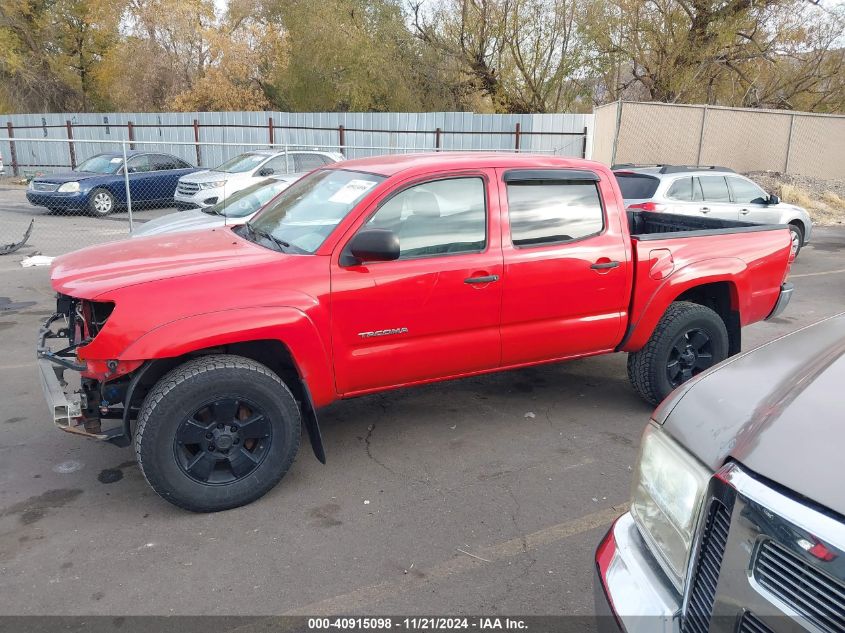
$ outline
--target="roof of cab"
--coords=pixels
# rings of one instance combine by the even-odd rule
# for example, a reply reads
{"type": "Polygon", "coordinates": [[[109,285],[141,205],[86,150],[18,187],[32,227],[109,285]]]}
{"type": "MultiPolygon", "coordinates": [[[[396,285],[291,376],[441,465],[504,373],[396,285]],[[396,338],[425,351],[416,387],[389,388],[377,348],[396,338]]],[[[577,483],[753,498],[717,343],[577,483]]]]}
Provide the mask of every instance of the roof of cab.
{"type": "Polygon", "coordinates": [[[544,154],[495,152],[446,152],[439,152],[385,155],[349,160],[326,166],[327,169],[355,170],[388,176],[412,170],[427,171],[433,168],[468,169],[487,167],[510,168],[539,168],[537,167],[596,169],[607,170],[605,166],[600,163],[583,159],[544,154]]]}

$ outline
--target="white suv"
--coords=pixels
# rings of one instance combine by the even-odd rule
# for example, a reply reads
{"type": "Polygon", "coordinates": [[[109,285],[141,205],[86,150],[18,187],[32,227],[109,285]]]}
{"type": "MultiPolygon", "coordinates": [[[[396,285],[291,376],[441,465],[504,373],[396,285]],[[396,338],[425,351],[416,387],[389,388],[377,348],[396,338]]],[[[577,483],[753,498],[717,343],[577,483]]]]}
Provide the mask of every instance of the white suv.
{"type": "Polygon", "coordinates": [[[793,249],[797,253],[803,245],[810,241],[812,230],[812,222],[806,210],[797,206],[781,202],[777,195],[769,194],[751,180],[725,167],[679,166],[665,165],[643,166],[625,164],[612,166],[620,186],[627,210],[631,209],[752,222],[764,224],[788,224],[793,236],[793,249]]]}
{"type": "Polygon", "coordinates": [[[185,175],[179,179],[174,197],[174,203],[177,208],[184,209],[206,208],[224,200],[233,193],[264,180],[270,176],[310,171],[324,165],[344,160],[342,153],[313,150],[282,151],[276,150],[254,150],[236,156],[214,169],[195,172],[185,175]]]}

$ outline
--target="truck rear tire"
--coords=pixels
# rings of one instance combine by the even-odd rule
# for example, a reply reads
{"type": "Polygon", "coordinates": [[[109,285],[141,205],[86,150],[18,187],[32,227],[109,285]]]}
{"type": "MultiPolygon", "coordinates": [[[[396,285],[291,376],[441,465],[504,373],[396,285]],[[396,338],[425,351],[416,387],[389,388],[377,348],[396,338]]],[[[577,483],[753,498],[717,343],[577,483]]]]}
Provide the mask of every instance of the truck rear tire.
{"type": "Polygon", "coordinates": [[[641,350],[629,354],[627,366],[629,380],[640,396],[652,405],[657,405],[674,389],[694,376],[728,357],[729,351],[729,337],[724,321],[716,312],[706,306],[684,301],[679,301],[671,304],[662,317],[647,343],[641,350]]]}
{"type": "Polygon", "coordinates": [[[232,355],[209,355],[192,360],[171,370],[148,393],[140,410],[135,437],[135,448],[138,464],[148,483],[164,499],[183,509],[195,512],[214,512],[237,507],[255,501],[274,487],[290,468],[300,446],[301,426],[300,411],[291,392],[278,376],[265,366],[250,359],[232,355]]]}

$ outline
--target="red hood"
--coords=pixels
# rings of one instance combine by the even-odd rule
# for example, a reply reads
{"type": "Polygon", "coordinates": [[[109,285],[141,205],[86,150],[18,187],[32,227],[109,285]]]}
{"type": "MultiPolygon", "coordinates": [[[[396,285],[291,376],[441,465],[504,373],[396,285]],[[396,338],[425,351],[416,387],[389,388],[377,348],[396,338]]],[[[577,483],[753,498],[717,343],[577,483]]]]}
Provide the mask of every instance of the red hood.
{"type": "Polygon", "coordinates": [[[278,261],[283,255],[240,238],[229,228],[217,228],[130,239],[113,243],[85,248],[59,257],[54,261],[51,272],[52,287],[59,292],[79,298],[93,299],[102,293],[141,283],[226,269],[230,270],[278,261]]]}

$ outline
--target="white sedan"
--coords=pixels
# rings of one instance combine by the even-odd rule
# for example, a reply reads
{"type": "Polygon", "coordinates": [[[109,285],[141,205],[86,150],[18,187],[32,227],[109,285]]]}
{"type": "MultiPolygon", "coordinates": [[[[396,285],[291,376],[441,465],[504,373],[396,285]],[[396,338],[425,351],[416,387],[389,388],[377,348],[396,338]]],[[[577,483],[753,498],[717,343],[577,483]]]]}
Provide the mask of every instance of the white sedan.
{"type": "Polygon", "coordinates": [[[251,218],[267,203],[301,177],[303,173],[292,173],[266,179],[230,195],[227,199],[207,208],[197,209],[169,214],[138,225],[132,232],[132,237],[142,237],[174,232],[243,224],[251,218]]]}

